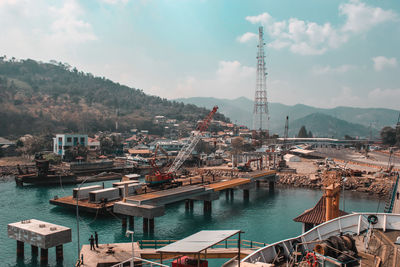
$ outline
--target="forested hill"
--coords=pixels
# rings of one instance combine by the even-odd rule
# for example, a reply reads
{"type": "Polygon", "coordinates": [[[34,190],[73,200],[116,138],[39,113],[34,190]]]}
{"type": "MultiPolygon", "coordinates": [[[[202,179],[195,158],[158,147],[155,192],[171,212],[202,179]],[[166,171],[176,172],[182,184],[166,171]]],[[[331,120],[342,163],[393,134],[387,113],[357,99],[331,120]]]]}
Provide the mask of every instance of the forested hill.
{"type": "MultiPolygon", "coordinates": [[[[0,56],[0,136],[15,136],[27,133],[83,132],[93,132],[115,129],[115,120],[118,115],[119,131],[125,131],[133,128],[146,129],[159,133],[163,130],[152,124],[153,116],[161,115],[181,121],[194,122],[206,116],[209,110],[190,104],[185,104],[147,95],[141,90],[121,85],[103,77],[95,77],[91,74],[81,72],[67,64],[57,63],[43,63],[28,59],[18,61],[5,59],[0,56]]],[[[224,115],[216,114],[215,119],[225,121],[229,121],[224,115]]]]}

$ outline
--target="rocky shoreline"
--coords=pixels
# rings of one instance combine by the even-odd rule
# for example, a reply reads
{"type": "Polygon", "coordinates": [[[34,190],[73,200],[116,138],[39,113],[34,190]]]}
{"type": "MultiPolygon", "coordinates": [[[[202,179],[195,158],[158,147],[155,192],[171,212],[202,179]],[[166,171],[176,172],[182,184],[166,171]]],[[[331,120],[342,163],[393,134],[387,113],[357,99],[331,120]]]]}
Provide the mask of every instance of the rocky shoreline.
{"type": "MultiPolygon", "coordinates": [[[[347,177],[347,179],[344,183],[345,190],[352,191],[361,192],[379,196],[379,197],[388,196],[392,191],[394,183],[394,179],[388,178],[380,178],[358,177],[347,177]]],[[[316,178],[312,179],[309,175],[289,174],[279,174],[279,178],[277,182],[278,185],[284,185],[294,187],[316,189],[321,189],[323,186],[321,179],[316,178]]]]}

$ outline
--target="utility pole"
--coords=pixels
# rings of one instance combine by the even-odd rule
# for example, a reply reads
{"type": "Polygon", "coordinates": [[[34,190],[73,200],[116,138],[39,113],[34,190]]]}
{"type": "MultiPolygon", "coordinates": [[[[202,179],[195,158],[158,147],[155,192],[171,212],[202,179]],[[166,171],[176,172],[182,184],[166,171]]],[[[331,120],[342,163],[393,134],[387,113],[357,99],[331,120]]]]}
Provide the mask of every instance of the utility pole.
{"type": "Polygon", "coordinates": [[[259,29],[259,37],[257,57],[257,71],[256,84],[254,105],[253,118],[253,129],[260,132],[260,136],[262,136],[262,132],[264,129],[268,136],[268,128],[269,114],[268,109],[266,81],[267,74],[265,64],[265,57],[264,48],[265,44],[263,38],[263,28],[262,25],[259,29]]]}

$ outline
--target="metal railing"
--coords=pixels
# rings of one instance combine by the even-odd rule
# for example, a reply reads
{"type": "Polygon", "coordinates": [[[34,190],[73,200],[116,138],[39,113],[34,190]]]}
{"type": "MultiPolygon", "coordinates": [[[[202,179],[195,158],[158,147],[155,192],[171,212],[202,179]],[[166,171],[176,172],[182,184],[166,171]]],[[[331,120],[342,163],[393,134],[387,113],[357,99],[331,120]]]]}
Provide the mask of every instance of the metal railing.
{"type": "MultiPolygon", "coordinates": [[[[155,249],[160,248],[177,241],[178,240],[140,240],[138,242],[141,249],[155,249]]],[[[241,240],[241,248],[248,249],[257,249],[263,247],[264,247],[268,244],[265,243],[248,240],[241,240]]],[[[237,248],[238,244],[238,239],[228,239],[215,245],[210,248],[237,248]]]]}
{"type": "MultiPolygon", "coordinates": [[[[139,261],[139,263],[136,263],[133,265],[138,266],[151,266],[149,267],[155,266],[166,267],[170,267],[167,265],[165,265],[157,262],[151,261],[144,259],[136,257],[133,258],[137,261],[139,261]]],[[[129,259],[119,263],[112,266],[110,267],[118,267],[131,266],[132,258],[129,259]]]]}
{"type": "Polygon", "coordinates": [[[396,198],[396,194],[398,186],[399,180],[400,175],[398,173],[397,178],[395,184],[393,188],[391,197],[389,206],[385,210],[385,212],[390,213],[392,213],[393,208],[395,199],[396,198]]]}

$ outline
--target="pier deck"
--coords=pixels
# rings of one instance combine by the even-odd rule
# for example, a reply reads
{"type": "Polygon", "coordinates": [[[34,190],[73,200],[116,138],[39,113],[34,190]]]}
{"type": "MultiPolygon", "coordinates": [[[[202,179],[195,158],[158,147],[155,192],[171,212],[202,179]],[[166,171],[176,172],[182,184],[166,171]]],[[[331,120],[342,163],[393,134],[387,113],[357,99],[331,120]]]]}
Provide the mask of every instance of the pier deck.
{"type": "MultiPolygon", "coordinates": [[[[106,211],[111,211],[113,206],[118,200],[108,202],[104,204],[104,203],[100,204],[96,203],[90,203],[88,199],[83,199],[85,200],[78,200],[79,211],[92,212],[104,214],[109,212],[106,211]]],[[[51,204],[63,207],[72,208],[76,208],[77,203],[76,198],[73,198],[73,196],[65,196],[67,197],[62,197],[57,199],[53,199],[49,200],[50,204],[51,204]]]]}
{"type": "MultiPolygon", "coordinates": [[[[132,243],[128,243],[100,244],[98,249],[97,247],[95,251],[90,250],[90,245],[83,245],[81,251],[81,255],[83,255],[84,263],[84,267],[92,267],[101,266],[108,264],[107,266],[128,260],[132,257],[132,243]]],[[[213,249],[208,249],[206,253],[201,253],[201,258],[215,259],[218,258],[227,259],[232,258],[238,255],[238,248],[211,248],[213,249]]],[[[134,242],[134,256],[140,258],[150,260],[160,260],[160,253],[156,253],[156,249],[149,248],[141,249],[138,243],[134,242]]],[[[251,249],[241,248],[241,258],[249,255],[255,251],[255,249],[251,249]]],[[[164,260],[180,256],[181,254],[169,254],[167,255],[163,255],[164,260]]],[[[135,260],[135,265],[140,262],[135,260]]]]}

